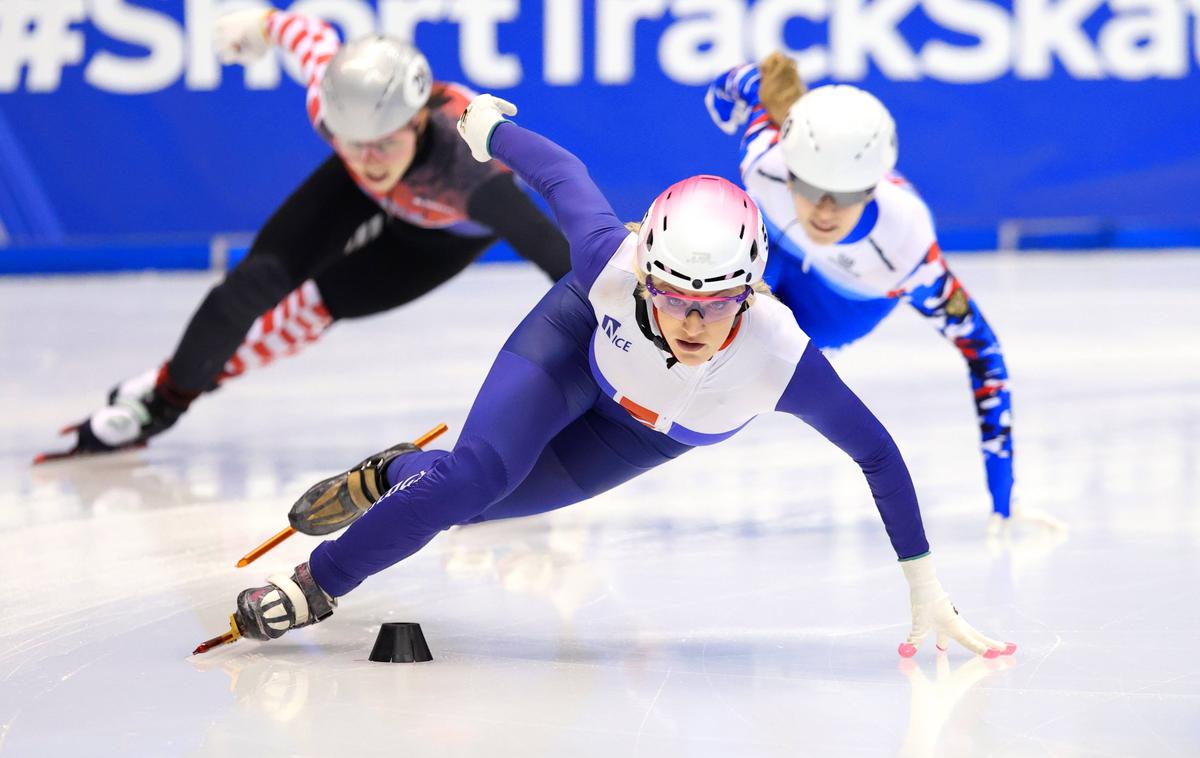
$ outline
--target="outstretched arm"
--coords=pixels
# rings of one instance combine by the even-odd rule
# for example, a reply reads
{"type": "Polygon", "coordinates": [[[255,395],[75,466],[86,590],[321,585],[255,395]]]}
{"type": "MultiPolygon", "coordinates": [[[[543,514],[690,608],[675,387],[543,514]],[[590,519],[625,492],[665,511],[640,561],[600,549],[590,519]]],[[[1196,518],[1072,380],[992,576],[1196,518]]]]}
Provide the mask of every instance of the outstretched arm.
{"type": "Polygon", "coordinates": [[[298,65],[307,87],[306,104],[309,117],[315,127],[320,123],[320,82],[328,62],[341,46],[338,36],[332,27],[320,19],[302,14],[283,11],[273,11],[267,15],[266,27],[268,38],[282,54],[298,65]]]}
{"type": "Polygon", "coordinates": [[[303,14],[277,10],[247,9],[226,14],[217,19],[215,39],[218,53],[224,63],[238,63],[249,65],[263,56],[274,46],[299,68],[307,87],[306,102],[310,120],[316,127],[320,121],[319,85],[328,62],[341,46],[335,30],[321,19],[303,14]]]}
{"type": "Polygon", "coordinates": [[[976,304],[947,266],[935,241],[930,248],[925,260],[904,282],[899,293],[945,338],[953,343],[967,362],[982,442],[981,446],[994,513],[1006,518],[1010,515],[1013,480],[1011,426],[1011,400],[1007,385],[1008,373],[998,339],[976,304]]]}
{"type": "Polygon", "coordinates": [[[792,378],[776,406],[776,410],[796,415],[849,455],[863,471],[892,544],[900,560],[909,560],[927,553],[929,549],[911,477],[896,445],[884,427],[853,392],[845,385],[816,346],[810,341],[797,365],[792,378]]]}
{"type": "Polygon", "coordinates": [[[570,245],[572,270],[585,289],[589,287],[629,234],[578,158],[550,140],[504,119],[504,115],[515,115],[517,109],[512,104],[485,94],[475,98],[460,118],[458,130],[471,148],[473,156],[481,162],[494,157],[502,161],[545,198],[570,245]]]}
{"type": "Polygon", "coordinates": [[[909,635],[897,650],[902,657],[912,657],[930,633],[935,634],[937,648],[945,651],[951,638],[971,651],[989,658],[1012,654],[1017,646],[987,637],[969,625],[951,602],[935,573],[911,478],[894,442],[880,423],[837,375],[817,348],[810,342],[797,365],[794,375],[776,408],[799,416],[853,458],[863,470],[909,586],[913,625],[909,635]]]}

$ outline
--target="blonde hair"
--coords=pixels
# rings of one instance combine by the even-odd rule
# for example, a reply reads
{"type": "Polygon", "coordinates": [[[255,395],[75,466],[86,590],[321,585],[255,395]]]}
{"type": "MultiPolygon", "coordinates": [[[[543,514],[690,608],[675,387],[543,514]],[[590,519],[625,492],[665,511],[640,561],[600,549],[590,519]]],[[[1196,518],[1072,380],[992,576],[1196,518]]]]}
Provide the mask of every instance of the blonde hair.
{"type": "Polygon", "coordinates": [[[795,60],[779,52],[774,52],[765,57],[759,64],[760,81],[759,88],[759,99],[766,110],[771,121],[777,126],[781,126],[786,117],[791,106],[807,91],[807,87],[800,78],[795,60]]]}
{"type": "MultiPolygon", "coordinates": [[[[754,294],[750,295],[746,301],[748,307],[753,304],[754,299],[759,295],[775,299],[774,295],[769,286],[764,281],[760,280],[751,285],[754,294]]],[[[635,274],[639,283],[636,294],[642,298],[647,300],[651,297],[645,287],[647,273],[641,270],[640,266],[635,266],[635,274]]],[[[640,222],[625,222],[624,227],[633,234],[639,234],[641,226],[640,222]]]]}

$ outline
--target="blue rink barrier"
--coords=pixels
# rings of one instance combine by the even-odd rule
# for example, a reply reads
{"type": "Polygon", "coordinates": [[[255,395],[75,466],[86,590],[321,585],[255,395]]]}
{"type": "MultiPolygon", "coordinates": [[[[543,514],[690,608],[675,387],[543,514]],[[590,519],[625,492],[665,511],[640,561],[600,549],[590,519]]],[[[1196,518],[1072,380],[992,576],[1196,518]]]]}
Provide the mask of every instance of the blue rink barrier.
{"type": "Polygon", "coordinates": [[[157,240],[141,242],[119,241],[22,246],[0,248],[0,275],[29,275],[98,273],[149,270],[165,271],[182,270],[203,270],[211,267],[211,252],[209,242],[157,240]]]}
{"type": "Polygon", "coordinates": [[[738,179],[738,141],[712,125],[703,103],[706,85],[728,67],[781,49],[792,54],[808,84],[851,83],[879,96],[897,120],[901,170],[936,213],[943,247],[948,250],[1200,246],[1200,219],[1194,209],[1200,178],[1195,128],[1200,91],[1200,7],[1194,2],[1091,0],[904,0],[506,0],[459,2],[444,0],[108,0],[102,1],[0,0],[0,241],[0,271],[35,272],[191,267],[185,247],[203,259],[206,241],[230,229],[256,229],[331,151],[307,122],[305,86],[277,54],[248,67],[220,65],[212,44],[215,19],[225,11],[249,3],[324,15],[345,39],[380,30],[414,40],[426,54],[436,77],[497,94],[520,105],[519,123],[552,138],[579,156],[622,219],[640,219],[650,198],[673,180],[703,172],[738,179]],[[151,239],[168,240],[158,261],[151,239]]]}
{"type": "MultiPolygon", "coordinates": [[[[195,271],[227,269],[237,264],[249,252],[246,245],[231,246],[220,253],[209,240],[122,240],[0,247],[0,275],[42,275],[112,273],[144,271],[195,271]]],[[[500,262],[521,260],[508,244],[501,242],[493,246],[481,257],[480,262],[500,262]]]]}
{"type": "MultiPolygon", "coordinates": [[[[210,240],[162,240],[146,239],[0,247],[0,276],[111,273],[145,271],[196,271],[228,269],[237,264],[248,252],[245,244],[229,246],[220,253],[210,240]]],[[[1013,250],[1093,251],[1098,250],[1200,248],[1200,228],[1158,229],[1123,229],[1072,232],[1027,232],[1022,234],[1013,250]]],[[[998,250],[1001,236],[994,230],[951,230],[938,235],[942,248],[950,253],[988,253],[998,250]]],[[[506,242],[498,242],[480,258],[479,263],[512,262],[521,260],[506,242]]]]}

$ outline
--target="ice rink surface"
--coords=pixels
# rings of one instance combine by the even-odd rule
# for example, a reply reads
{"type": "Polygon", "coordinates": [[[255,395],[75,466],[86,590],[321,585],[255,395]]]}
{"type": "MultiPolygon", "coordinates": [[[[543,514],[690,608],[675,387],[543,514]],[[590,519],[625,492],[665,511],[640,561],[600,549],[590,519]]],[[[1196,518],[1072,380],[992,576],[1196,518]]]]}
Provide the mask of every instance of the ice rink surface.
{"type": "Polygon", "coordinates": [[[883,756],[1200,756],[1200,254],[951,256],[953,265],[1001,337],[1012,374],[1019,501],[1070,522],[1065,536],[1026,527],[998,540],[984,535],[988,504],[965,365],[956,351],[903,306],[868,340],[835,357],[836,368],[892,431],[912,470],[941,579],[969,622],[1021,647],[1013,659],[985,662],[958,647],[939,657],[930,642],[909,662],[895,654],[908,628],[907,589],[859,471],[836,449],[791,417],[761,417],[730,442],[693,452],[616,491],[553,515],[453,530],[343,599],[333,619],[267,644],[244,641],[190,658],[195,644],[224,630],[237,592],[305,559],[316,539],[298,535],[248,569],[233,568],[239,555],[286,524],[288,506],[309,484],[445,420],[452,429],[436,446],[450,446],[498,345],[547,285],[523,265],[478,267],[413,306],[368,320],[338,324],[312,350],[227,384],[144,451],[30,468],[33,453],[58,444],[53,430],[98,408],[111,385],[164,359],[213,277],[189,275],[0,280],[0,755],[27,756],[883,756]],[[436,658],[431,664],[379,664],[366,659],[383,621],[419,621],[436,658]]]}

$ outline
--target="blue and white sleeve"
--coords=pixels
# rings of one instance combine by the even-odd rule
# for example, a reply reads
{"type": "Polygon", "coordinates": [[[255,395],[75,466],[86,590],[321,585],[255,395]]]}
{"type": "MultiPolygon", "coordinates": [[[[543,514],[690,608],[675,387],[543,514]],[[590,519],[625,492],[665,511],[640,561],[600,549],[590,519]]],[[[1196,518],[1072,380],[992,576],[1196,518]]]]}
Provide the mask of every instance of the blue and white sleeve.
{"type": "Polygon", "coordinates": [[[711,118],[716,126],[731,136],[741,131],[741,149],[744,154],[750,142],[765,129],[775,130],[777,125],[773,124],[759,98],[760,73],[756,65],[746,64],[735,67],[720,75],[710,83],[705,96],[705,104],[711,118]]]}
{"type": "Polygon", "coordinates": [[[914,486],[899,450],[889,433],[865,405],[842,381],[816,346],[810,342],[797,363],[795,371],[776,406],[776,410],[797,416],[850,456],[862,469],[892,545],[901,560],[917,557],[929,551],[914,486]]]}
{"type": "Polygon", "coordinates": [[[953,344],[967,363],[980,432],[982,454],[994,512],[1006,518],[1010,515],[1013,484],[1013,453],[1011,400],[1008,385],[1009,376],[999,340],[976,303],[945,263],[938,244],[933,242],[924,260],[902,285],[897,294],[909,302],[945,339],[953,344]]]}
{"type": "Polygon", "coordinates": [[[491,134],[489,149],[493,156],[506,164],[540,194],[548,203],[560,228],[570,244],[572,271],[585,290],[589,289],[605,266],[629,234],[602,193],[591,179],[584,164],[573,154],[546,138],[505,120],[491,134]]]}

